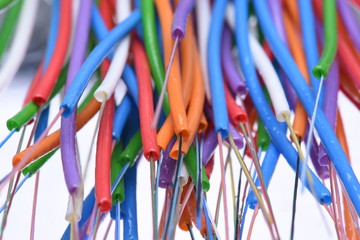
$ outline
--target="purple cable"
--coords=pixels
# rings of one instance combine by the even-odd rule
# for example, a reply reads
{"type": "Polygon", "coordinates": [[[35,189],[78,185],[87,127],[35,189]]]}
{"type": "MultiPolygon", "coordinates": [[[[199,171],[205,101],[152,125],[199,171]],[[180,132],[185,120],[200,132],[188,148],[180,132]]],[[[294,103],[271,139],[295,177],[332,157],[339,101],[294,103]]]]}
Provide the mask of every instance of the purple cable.
{"type": "Polygon", "coordinates": [[[316,140],[314,136],[312,142],[314,143],[311,145],[310,152],[310,157],[317,174],[320,178],[324,180],[329,178],[329,168],[326,166],[320,165],[318,159],[319,153],[319,149],[317,143],[316,145],[316,140]]]}
{"type": "Polygon", "coordinates": [[[348,1],[344,0],[337,0],[337,4],[340,14],[341,17],[343,21],[348,34],[349,34],[350,38],[354,44],[357,50],[360,51],[360,30],[356,20],[352,11],[348,4],[348,1]]]}
{"type": "MultiPolygon", "coordinates": [[[[69,193],[73,193],[77,190],[81,183],[81,175],[77,159],[75,139],[76,129],[76,111],[74,111],[72,115],[68,118],[61,117],[61,139],[60,137],[61,149],[62,165],[66,183],[69,193]]],[[[90,0],[81,0],[79,13],[76,28],[73,47],[70,62],[65,89],[65,93],[72,83],[75,76],[83,63],[85,57],[90,25],[90,20],[92,1],[90,0]]]]}
{"type": "MultiPolygon", "coordinates": [[[[233,123],[229,123],[229,129],[234,141],[234,142],[238,148],[238,149],[242,149],[244,147],[244,143],[243,138],[232,124],[233,123]]],[[[226,141],[230,144],[229,140],[227,138],[226,141]]]]}
{"type": "Polygon", "coordinates": [[[222,42],[222,51],[221,56],[223,71],[225,75],[225,79],[229,87],[233,94],[235,94],[235,95],[239,93],[243,95],[247,94],[247,89],[245,84],[243,80],[237,70],[237,68],[234,61],[232,53],[232,41],[231,37],[232,37],[231,31],[227,25],[226,24],[223,31],[222,42]]]}
{"type": "Polygon", "coordinates": [[[275,24],[275,27],[280,37],[285,44],[286,45],[288,45],[287,39],[286,37],[284,24],[282,6],[282,1],[280,0],[268,0],[268,6],[270,6],[270,9],[271,15],[275,24]]]}
{"type": "Polygon", "coordinates": [[[282,69],[279,70],[279,75],[283,81],[282,81],[286,96],[289,102],[290,108],[294,110],[295,110],[297,101],[297,97],[296,93],[288,79],[286,75],[282,69]]]}
{"type": "Polygon", "coordinates": [[[181,40],[185,37],[186,31],[186,29],[187,19],[195,4],[195,0],[180,0],[176,8],[172,24],[172,36],[174,40],[177,38],[181,40]]]}
{"type": "MultiPolygon", "coordinates": [[[[202,161],[204,166],[206,166],[206,165],[213,153],[218,143],[217,134],[214,129],[210,129],[210,130],[204,140],[203,143],[202,161]]],[[[243,138],[236,129],[230,122],[229,124],[229,130],[233,138],[234,142],[239,149],[243,149],[244,143],[243,138]]],[[[204,111],[205,109],[205,114],[211,121],[215,120],[213,118],[213,112],[209,104],[205,102],[204,111]]],[[[227,139],[225,139],[230,145],[228,137],[227,139]]]]}
{"type": "MultiPolygon", "coordinates": [[[[313,165],[318,176],[322,179],[327,179],[329,176],[329,170],[327,166],[323,166],[319,164],[318,158],[319,152],[319,146],[315,137],[313,134],[312,139],[312,143],[310,149],[310,158],[313,165]]],[[[305,142],[305,144],[307,144],[306,140],[308,139],[309,126],[307,126],[304,136],[305,142]]]]}
{"type": "MultiPolygon", "coordinates": [[[[203,166],[206,166],[208,162],[213,154],[218,144],[217,134],[214,129],[210,129],[204,139],[203,142],[202,160],[203,166]]],[[[234,141],[236,145],[239,149],[242,149],[244,145],[243,138],[231,124],[230,123],[229,128],[229,129],[233,137],[234,141]]],[[[228,142],[228,138],[226,141],[228,142]]]]}
{"type": "MultiPolygon", "coordinates": [[[[337,109],[337,105],[339,86],[339,66],[337,61],[335,59],[332,66],[327,79],[325,83],[325,92],[323,110],[332,128],[335,129],[336,121],[337,109]]],[[[318,158],[319,164],[324,166],[328,166],[330,161],[326,151],[322,143],[321,143],[319,147],[318,158]]]]}
{"type": "MultiPolygon", "coordinates": [[[[234,142],[239,149],[242,149],[243,145],[244,145],[243,140],[243,138],[232,124],[232,123],[229,122],[229,127],[230,133],[231,133],[234,140],[234,142]]],[[[205,114],[208,118],[209,119],[213,122],[214,122],[213,113],[212,109],[208,103],[206,102],[204,106],[205,114]]],[[[225,139],[230,145],[228,137],[227,139],[225,139]]]]}
{"type": "Polygon", "coordinates": [[[160,168],[160,172],[159,187],[164,188],[172,184],[172,180],[174,175],[175,170],[177,161],[173,159],[169,156],[171,150],[174,144],[175,144],[176,138],[172,138],[169,144],[166,149],[163,153],[163,159],[160,168]]]}
{"type": "Polygon", "coordinates": [[[206,166],[211,157],[212,156],[217,145],[217,137],[216,133],[214,129],[210,129],[204,139],[202,145],[203,150],[202,153],[202,162],[203,166],[206,166]]]}

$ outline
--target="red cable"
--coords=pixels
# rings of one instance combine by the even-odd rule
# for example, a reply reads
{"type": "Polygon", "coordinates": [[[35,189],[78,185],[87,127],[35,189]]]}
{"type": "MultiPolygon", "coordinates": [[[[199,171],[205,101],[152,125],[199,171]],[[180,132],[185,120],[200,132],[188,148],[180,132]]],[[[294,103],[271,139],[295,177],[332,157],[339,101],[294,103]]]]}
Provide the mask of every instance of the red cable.
{"type": "Polygon", "coordinates": [[[210,179],[213,171],[214,165],[214,153],[210,158],[210,159],[206,165],[205,168],[207,177],[209,178],[207,179],[210,179]]]}
{"type": "Polygon", "coordinates": [[[263,48],[266,54],[271,61],[275,60],[274,59],[274,55],[268,42],[269,41],[264,40],[263,44],[263,48]]]}
{"type": "Polygon", "coordinates": [[[351,0],[353,3],[357,5],[357,7],[360,7],[360,0],[351,0]]]}
{"type": "Polygon", "coordinates": [[[100,13],[108,30],[111,30],[115,25],[113,19],[115,12],[115,8],[111,6],[111,2],[108,0],[101,0],[100,3],[99,7],[100,9],[100,13]]]}
{"type": "Polygon", "coordinates": [[[341,90],[350,101],[359,109],[360,109],[360,92],[359,88],[355,85],[348,75],[346,71],[341,67],[341,63],[340,66],[340,88],[341,90]]]}
{"type": "Polygon", "coordinates": [[[156,138],[156,130],[151,127],[154,115],[153,102],[153,96],[151,79],[151,75],[148,62],[145,51],[139,39],[135,36],[133,39],[131,46],[131,50],[134,56],[134,62],[138,84],[139,107],[140,123],[140,128],[145,158],[149,161],[151,156],[155,161],[159,159],[160,155],[159,149],[156,138]]]}
{"type": "MultiPolygon", "coordinates": [[[[112,149],[112,133],[114,113],[115,104],[113,95],[106,103],[100,122],[98,136],[96,154],[95,182],[95,192],[97,204],[102,212],[106,212],[110,210],[112,205],[110,176],[111,159],[112,149]]],[[[106,58],[101,65],[101,77],[103,78],[106,74],[108,70],[110,65],[110,61],[106,58]]]]}
{"type": "Polygon", "coordinates": [[[27,92],[27,94],[24,101],[23,106],[27,105],[32,99],[33,97],[33,93],[36,88],[40,82],[42,73],[43,71],[43,61],[38,68],[38,69],[35,75],[29,88],[27,92]]]}
{"type": "Polygon", "coordinates": [[[62,0],[60,10],[61,14],[60,16],[58,37],[56,43],[52,57],[47,70],[34,92],[32,99],[36,104],[41,105],[47,102],[54,87],[57,79],[60,73],[62,67],[64,63],[68,48],[71,34],[72,8],[72,0],[62,0]]]}
{"type": "Polygon", "coordinates": [[[248,118],[246,112],[239,106],[236,103],[228,88],[228,87],[224,82],[225,95],[226,99],[226,103],[228,111],[229,116],[234,126],[238,126],[240,121],[244,123],[248,121],[248,118]]]}

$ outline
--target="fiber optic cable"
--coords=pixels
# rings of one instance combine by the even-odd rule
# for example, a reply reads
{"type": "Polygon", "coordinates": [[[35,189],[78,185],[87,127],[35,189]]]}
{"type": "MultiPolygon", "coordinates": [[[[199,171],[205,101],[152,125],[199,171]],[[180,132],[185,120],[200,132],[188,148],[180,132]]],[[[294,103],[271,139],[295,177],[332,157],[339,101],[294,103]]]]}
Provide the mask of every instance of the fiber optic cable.
{"type": "Polygon", "coordinates": [[[106,56],[114,45],[123,37],[137,24],[140,19],[140,11],[135,10],[128,18],[118,25],[108,34],[106,38],[99,43],[90,54],[80,69],[75,78],[73,83],[70,87],[61,104],[61,108],[65,109],[64,113],[64,117],[69,117],[74,110],[91,76],[99,65],[100,63],[106,56]]]}
{"type": "MultiPolygon", "coordinates": [[[[72,194],[80,187],[81,183],[80,169],[77,161],[76,146],[76,110],[69,118],[61,117],[61,126],[60,139],[62,162],[63,169],[69,193],[72,194]]],[[[67,92],[73,81],[77,71],[79,70],[85,57],[90,24],[91,5],[91,1],[87,0],[82,0],[80,4],[80,10],[77,22],[72,52],[69,64],[69,69],[65,86],[65,93],[67,92]]]]}
{"type": "MultiPolygon", "coordinates": [[[[279,123],[275,119],[268,105],[261,89],[258,83],[254,67],[249,64],[249,55],[250,51],[248,43],[248,40],[240,37],[242,33],[246,33],[247,30],[245,22],[246,22],[246,17],[245,11],[241,10],[242,8],[246,9],[247,1],[241,1],[238,0],[234,3],[237,11],[236,23],[240,23],[236,26],[236,38],[240,53],[239,56],[244,75],[247,79],[247,86],[248,86],[250,95],[258,111],[257,111],[276,146],[283,155],[291,167],[295,170],[297,155],[298,155],[289,142],[284,134],[281,134],[279,123]],[[243,12],[245,15],[240,17],[243,12]]],[[[321,202],[329,204],[331,200],[328,190],[323,186],[316,176],[312,173],[312,177],[314,180],[315,198],[321,202]]],[[[309,190],[309,188],[307,181],[306,185],[309,190]]]]}
{"type": "MultiPolygon", "coordinates": [[[[308,161],[311,144],[312,136],[314,128],[315,119],[317,115],[318,103],[320,102],[320,107],[322,106],[321,98],[321,94],[324,78],[326,78],[335,57],[337,49],[337,42],[336,19],[336,5],[335,1],[325,1],[324,12],[324,18],[325,36],[324,47],[321,58],[317,64],[313,69],[313,75],[318,78],[320,78],[320,82],[318,91],[316,96],[314,109],[312,113],[311,118],[306,149],[305,165],[307,165],[308,161]]],[[[302,168],[300,174],[301,178],[304,178],[304,168],[302,168]]]]}
{"type": "MultiPolygon", "coordinates": [[[[359,187],[360,187],[357,179],[353,171],[348,163],[347,159],[327,121],[322,111],[318,109],[317,117],[315,120],[315,125],[320,137],[323,142],[325,147],[327,150],[331,160],[332,160],[341,180],[343,183],[358,213],[360,212],[360,202],[359,187]]],[[[279,43],[277,35],[268,31],[272,26],[272,22],[269,18],[268,13],[264,6],[262,6],[261,1],[255,0],[255,8],[258,14],[260,22],[266,36],[267,36],[277,58],[284,69],[291,78],[290,79],[294,87],[308,114],[311,114],[314,107],[314,102],[312,94],[302,78],[296,66],[286,50],[279,43]]]]}

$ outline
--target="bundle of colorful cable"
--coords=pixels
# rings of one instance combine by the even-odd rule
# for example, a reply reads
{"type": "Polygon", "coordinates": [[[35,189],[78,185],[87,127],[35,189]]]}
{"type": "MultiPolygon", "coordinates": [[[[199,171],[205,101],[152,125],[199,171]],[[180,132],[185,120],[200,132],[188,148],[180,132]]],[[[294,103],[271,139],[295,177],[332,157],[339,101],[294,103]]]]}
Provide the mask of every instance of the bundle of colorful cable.
{"type": "Polygon", "coordinates": [[[0,0],[0,89],[1,109],[0,128],[2,165],[0,179],[1,214],[0,239],[115,239],[281,239],[360,239],[360,184],[358,180],[360,165],[355,159],[359,157],[360,83],[360,1],[356,0],[212,0],[103,0],[99,1],[85,0],[0,0]],[[45,47],[39,47],[40,60],[28,51],[40,39],[39,31],[48,32],[45,47]]]}

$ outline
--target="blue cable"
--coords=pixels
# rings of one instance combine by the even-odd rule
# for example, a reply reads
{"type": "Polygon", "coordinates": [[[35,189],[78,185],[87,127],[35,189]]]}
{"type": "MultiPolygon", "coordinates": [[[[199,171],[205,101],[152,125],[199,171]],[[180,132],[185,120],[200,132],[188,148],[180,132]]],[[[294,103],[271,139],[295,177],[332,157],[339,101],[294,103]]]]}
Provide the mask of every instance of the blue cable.
{"type": "Polygon", "coordinates": [[[117,202],[115,209],[116,207],[116,216],[115,225],[116,223],[115,228],[115,238],[116,240],[120,240],[120,214],[121,216],[120,212],[120,208],[121,208],[120,202],[117,202]]]}
{"type": "Polygon", "coordinates": [[[135,134],[140,128],[140,122],[139,118],[138,109],[134,108],[132,108],[127,121],[126,121],[124,129],[121,135],[121,139],[123,143],[123,147],[125,148],[135,134]]]}
{"type": "Polygon", "coordinates": [[[129,93],[137,108],[138,108],[138,92],[137,79],[135,74],[132,68],[127,64],[126,63],[122,76],[124,81],[128,88],[129,93]]]}
{"type": "MultiPolygon", "coordinates": [[[[79,222],[78,223],[79,229],[83,229],[82,228],[89,218],[91,216],[93,208],[95,203],[95,200],[94,187],[84,201],[83,206],[81,218],[79,222]]],[[[70,224],[69,224],[60,240],[69,240],[70,238],[71,227],[70,224]]]]}
{"type": "Polygon", "coordinates": [[[60,10],[60,1],[58,0],[53,0],[52,3],[51,12],[50,29],[49,27],[48,39],[46,48],[45,53],[45,59],[43,69],[43,73],[45,73],[51,60],[56,43],[57,39],[58,31],[59,20],[60,10]]]}
{"type": "Polygon", "coordinates": [[[202,194],[203,207],[204,209],[206,223],[207,227],[207,231],[209,239],[212,240],[213,240],[212,226],[211,225],[210,218],[208,214],[208,210],[206,206],[205,201],[206,201],[204,195],[202,194]]]}
{"type": "Polygon", "coordinates": [[[49,113],[50,105],[48,105],[42,110],[36,127],[34,135],[34,142],[38,142],[36,141],[40,138],[44,131],[47,127],[48,123],[49,113]]]}
{"type": "MultiPolygon", "coordinates": [[[[248,37],[243,37],[248,35],[247,17],[248,11],[248,0],[235,0],[236,12],[236,40],[239,50],[239,58],[244,75],[246,79],[246,83],[252,100],[256,109],[268,132],[275,144],[277,148],[284,156],[291,168],[295,171],[296,167],[296,162],[298,154],[283,132],[279,123],[275,118],[272,111],[269,106],[258,80],[249,46],[248,37]]],[[[312,177],[314,181],[313,187],[316,195],[314,197],[322,203],[329,204],[331,203],[331,196],[328,190],[320,181],[312,171],[310,171],[312,177]]],[[[306,180],[305,184],[311,193],[311,188],[306,180]]]]}
{"type": "Polygon", "coordinates": [[[319,80],[314,77],[312,73],[312,69],[316,66],[319,60],[318,50],[317,43],[315,25],[314,15],[311,0],[297,0],[298,3],[301,23],[301,27],[305,52],[306,60],[309,74],[313,90],[314,97],[318,91],[319,87],[319,80]]]}
{"type": "MultiPolygon", "coordinates": [[[[255,9],[262,29],[274,53],[280,64],[288,76],[308,115],[311,116],[314,108],[315,103],[313,95],[291,56],[287,49],[282,44],[277,34],[272,30],[274,26],[267,10],[266,3],[261,0],[254,0],[255,9]]],[[[317,115],[315,121],[315,126],[321,140],[326,149],[329,156],[332,161],[335,168],[359,216],[360,214],[360,185],[358,180],[352,169],[346,156],[338,141],[334,132],[321,109],[318,109],[317,115]]]]}
{"type": "Polygon", "coordinates": [[[94,3],[92,8],[91,19],[91,25],[95,35],[98,39],[100,41],[104,39],[107,35],[109,31],[108,30],[105,24],[98,8],[96,4],[94,3]]]}
{"type": "MultiPolygon", "coordinates": [[[[270,182],[276,166],[280,154],[278,150],[276,148],[275,144],[271,141],[267,150],[266,153],[265,157],[261,166],[262,173],[265,186],[267,189],[270,182]]],[[[258,201],[252,189],[250,189],[246,201],[247,205],[248,204],[251,209],[254,209],[258,201]]],[[[281,127],[284,134],[286,133],[287,127],[285,123],[280,123],[281,127]]],[[[260,181],[258,177],[257,177],[255,181],[255,186],[260,186],[260,181]]]]}
{"type": "Polygon", "coordinates": [[[123,235],[124,239],[138,239],[137,216],[136,186],[137,168],[137,163],[135,163],[133,167],[129,168],[124,177],[124,182],[125,196],[126,196],[121,206],[121,211],[123,218],[123,227],[124,225],[123,235]]]}
{"type": "Polygon", "coordinates": [[[0,148],[4,146],[4,145],[12,136],[16,131],[17,133],[17,129],[16,128],[11,131],[9,133],[0,143],[0,148]]]}
{"type": "Polygon", "coordinates": [[[214,123],[216,132],[221,132],[222,138],[226,138],[228,135],[228,116],[225,97],[221,64],[221,46],[222,32],[224,23],[225,7],[226,9],[227,0],[216,0],[214,4],[210,27],[209,35],[208,40],[208,50],[207,48],[208,56],[208,66],[210,84],[211,96],[211,100],[214,111],[214,123]]]}
{"type": "Polygon", "coordinates": [[[116,139],[117,142],[119,142],[121,134],[124,128],[125,123],[129,116],[131,109],[134,107],[132,101],[128,95],[129,94],[126,94],[123,99],[119,106],[117,108],[114,115],[114,121],[112,135],[114,139],[116,139]]]}
{"type": "Polygon", "coordinates": [[[242,238],[243,231],[244,227],[243,227],[245,223],[247,213],[249,205],[248,201],[246,201],[244,208],[243,214],[241,218],[242,219],[240,225],[240,237],[239,239],[241,240],[242,238]]]}
{"type": "MultiPolygon", "coordinates": [[[[136,27],[136,31],[139,38],[143,41],[144,39],[144,35],[143,31],[142,22],[140,22],[136,27]]],[[[134,3],[135,9],[139,9],[141,8],[141,4],[140,0],[134,0],[134,3]]]]}
{"type": "Polygon", "coordinates": [[[85,61],[81,67],[68,91],[65,96],[61,105],[60,108],[64,110],[63,117],[69,117],[76,107],[78,102],[90,79],[93,74],[104,59],[109,53],[112,48],[125,36],[132,30],[141,19],[141,15],[139,10],[135,10],[129,17],[119,24],[111,31],[107,35],[93,50],[85,61]]]}
{"type": "MultiPolygon", "coordinates": [[[[267,188],[270,182],[271,178],[276,166],[280,154],[277,150],[274,144],[274,143],[271,142],[266,153],[261,169],[262,170],[265,187],[267,188]]],[[[253,191],[250,189],[246,202],[249,206],[253,210],[258,202],[258,201],[253,191]]],[[[255,183],[257,187],[258,186],[260,185],[259,179],[257,177],[255,183]]]]}
{"type": "MultiPolygon", "coordinates": [[[[24,176],[24,177],[21,181],[21,183],[20,181],[17,187],[16,187],[14,195],[15,194],[18,192],[18,191],[23,185],[31,175],[29,172],[28,174],[24,176]]],[[[5,208],[5,203],[1,206],[0,210],[0,214],[2,213],[5,208]]]]}

